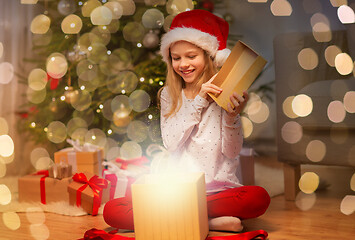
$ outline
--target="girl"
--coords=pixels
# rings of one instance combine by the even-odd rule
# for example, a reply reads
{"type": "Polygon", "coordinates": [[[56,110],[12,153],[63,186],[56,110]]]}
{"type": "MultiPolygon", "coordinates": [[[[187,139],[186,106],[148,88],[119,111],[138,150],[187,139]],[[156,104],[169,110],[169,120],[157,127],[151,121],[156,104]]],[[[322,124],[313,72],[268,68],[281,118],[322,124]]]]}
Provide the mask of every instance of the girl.
{"type": "MultiPolygon", "coordinates": [[[[206,182],[209,223],[210,230],[232,231],[237,232],[242,230],[241,219],[253,218],[262,215],[266,210],[270,202],[269,194],[263,188],[256,186],[242,186],[236,176],[237,163],[236,159],[242,147],[243,139],[242,129],[239,115],[248,101],[248,94],[244,91],[243,96],[233,93],[230,97],[231,103],[226,111],[219,106],[206,93],[220,94],[222,89],[211,83],[218,67],[222,65],[230,53],[226,46],[229,27],[227,22],[207,11],[201,10],[193,10],[178,14],[171,23],[170,31],[163,36],[161,43],[161,54],[168,67],[166,84],[160,93],[162,139],[166,148],[186,171],[199,172],[204,172],[206,182]]],[[[112,200],[106,204],[104,211],[104,219],[111,226],[124,229],[133,229],[133,219],[131,198],[121,198],[112,200]]]]}

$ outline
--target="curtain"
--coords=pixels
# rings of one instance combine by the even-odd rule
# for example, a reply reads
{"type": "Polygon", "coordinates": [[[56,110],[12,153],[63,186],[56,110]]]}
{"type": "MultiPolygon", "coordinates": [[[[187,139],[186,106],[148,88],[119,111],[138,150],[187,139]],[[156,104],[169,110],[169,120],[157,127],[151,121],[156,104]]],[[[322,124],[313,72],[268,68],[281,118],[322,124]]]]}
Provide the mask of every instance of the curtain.
{"type": "Polygon", "coordinates": [[[16,126],[19,118],[17,113],[21,105],[27,101],[25,93],[28,86],[19,83],[19,79],[17,74],[27,77],[33,67],[23,61],[24,57],[30,57],[32,48],[30,26],[32,20],[36,15],[36,5],[22,5],[20,0],[0,0],[0,43],[3,47],[3,54],[0,48],[0,63],[3,66],[0,71],[0,135],[8,134],[14,142],[14,151],[13,158],[4,158],[0,156],[0,168],[2,172],[6,171],[6,176],[13,175],[22,175],[28,172],[31,168],[30,158],[31,148],[30,143],[26,142],[24,136],[19,133],[16,126]],[[15,73],[9,82],[7,67],[4,69],[4,63],[8,66],[12,65],[15,73]],[[3,129],[7,125],[9,131],[3,129]]]}

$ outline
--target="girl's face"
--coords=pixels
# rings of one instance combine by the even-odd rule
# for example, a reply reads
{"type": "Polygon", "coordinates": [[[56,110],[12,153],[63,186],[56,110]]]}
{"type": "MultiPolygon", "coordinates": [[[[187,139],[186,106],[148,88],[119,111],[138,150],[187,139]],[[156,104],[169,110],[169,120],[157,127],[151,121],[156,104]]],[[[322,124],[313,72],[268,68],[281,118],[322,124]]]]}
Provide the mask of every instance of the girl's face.
{"type": "Polygon", "coordinates": [[[170,52],[172,60],[172,66],[175,72],[182,77],[186,84],[193,83],[197,82],[206,65],[204,51],[200,48],[195,45],[185,41],[179,41],[175,43],[170,47],[170,52]]]}

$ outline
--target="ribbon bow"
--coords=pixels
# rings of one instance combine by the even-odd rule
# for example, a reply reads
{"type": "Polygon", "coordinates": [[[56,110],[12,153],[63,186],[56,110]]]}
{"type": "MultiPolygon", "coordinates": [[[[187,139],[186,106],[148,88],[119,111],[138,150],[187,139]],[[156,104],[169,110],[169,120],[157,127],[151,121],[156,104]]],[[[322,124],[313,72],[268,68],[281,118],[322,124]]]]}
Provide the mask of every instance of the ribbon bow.
{"type": "Polygon", "coordinates": [[[42,204],[46,204],[46,200],[45,187],[45,178],[49,176],[49,171],[47,170],[41,170],[31,175],[43,175],[45,176],[41,177],[40,182],[40,188],[41,202],[42,204]]]}
{"type": "MultiPolygon", "coordinates": [[[[133,240],[136,238],[132,237],[127,237],[119,235],[115,235],[116,231],[115,230],[108,233],[107,233],[103,230],[99,230],[95,228],[93,228],[85,232],[84,237],[84,238],[78,240],[133,240]]],[[[234,235],[225,236],[221,236],[207,237],[206,240],[254,240],[258,239],[260,240],[264,240],[267,238],[268,234],[266,231],[262,230],[257,230],[255,231],[247,232],[234,235]]]]}
{"type": "Polygon", "coordinates": [[[101,202],[102,192],[103,189],[107,188],[108,184],[107,180],[102,178],[100,178],[96,175],[92,177],[88,180],[84,173],[77,173],[72,177],[74,181],[84,184],[84,185],[80,187],[77,191],[76,196],[76,204],[79,208],[81,205],[81,194],[84,189],[88,186],[93,190],[94,197],[93,200],[93,210],[92,215],[97,215],[101,202]]]}
{"type": "Polygon", "coordinates": [[[114,160],[118,163],[121,163],[121,167],[119,168],[123,169],[127,169],[127,166],[130,164],[138,166],[144,165],[142,164],[147,163],[150,161],[144,156],[141,157],[128,160],[120,159],[122,158],[116,158],[116,160],[114,160]]]}

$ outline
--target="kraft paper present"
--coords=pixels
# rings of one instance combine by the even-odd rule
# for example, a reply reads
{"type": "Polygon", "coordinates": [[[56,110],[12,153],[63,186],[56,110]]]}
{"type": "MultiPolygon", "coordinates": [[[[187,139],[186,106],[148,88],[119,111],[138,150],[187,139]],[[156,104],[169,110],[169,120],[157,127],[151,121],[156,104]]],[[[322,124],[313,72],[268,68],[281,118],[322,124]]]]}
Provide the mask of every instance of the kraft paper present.
{"type": "Polygon", "coordinates": [[[207,203],[206,198],[205,179],[203,173],[188,173],[186,174],[168,174],[163,176],[155,175],[145,175],[132,184],[132,196],[135,236],[137,240],[203,240],[207,237],[209,230],[208,226],[207,203]]]}
{"type": "Polygon", "coordinates": [[[212,83],[218,86],[224,90],[221,93],[217,95],[209,93],[209,96],[220,106],[226,110],[228,110],[228,104],[229,102],[233,108],[233,105],[230,100],[230,96],[235,92],[241,96],[243,95],[243,91],[247,90],[255,80],[264,67],[267,62],[264,58],[258,55],[257,53],[244,43],[240,41],[238,41],[232,50],[231,53],[222,67],[216,76],[212,83]]]}
{"type": "Polygon", "coordinates": [[[54,153],[54,159],[55,163],[63,163],[72,165],[72,171],[73,173],[80,172],[89,172],[96,175],[101,176],[101,163],[103,160],[104,154],[102,148],[98,151],[90,152],[84,152],[76,151],[72,148],[68,148],[54,153]]]}
{"type": "Polygon", "coordinates": [[[105,203],[110,200],[110,191],[111,185],[110,181],[101,178],[89,172],[83,173],[76,173],[73,177],[74,181],[73,181],[68,185],[67,190],[69,194],[69,205],[80,206],[88,213],[93,215],[97,215],[97,211],[101,204],[105,203]],[[96,199],[94,191],[99,195],[98,201],[99,200],[98,204],[95,204],[96,199]],[[81,179],[85,178],[85,181],[80,182],[75,180],[79,178],[81,179]],[[93,184],[99,187],[99,189],[95,189],[93,184]],[[80,205],[78,205],[78,197],[80,197],[80,205]]]}
{"type": "Polygon", "coordinates": [[[18,179],[18,184],[19,202],[39,202],[46,203],[62,201],[69,201],[69,196],[67,190],[68,186],[72,180],[72,178],[66,178],[60,179],[62,180],[46,177],[43,175],[26,175],[18,179]],[[44,190],[41,186],[41,177],[44,182],[44,190]],[[41,194],[44,194],[45,202],[42,201],[41,194]]]}

